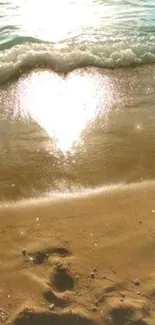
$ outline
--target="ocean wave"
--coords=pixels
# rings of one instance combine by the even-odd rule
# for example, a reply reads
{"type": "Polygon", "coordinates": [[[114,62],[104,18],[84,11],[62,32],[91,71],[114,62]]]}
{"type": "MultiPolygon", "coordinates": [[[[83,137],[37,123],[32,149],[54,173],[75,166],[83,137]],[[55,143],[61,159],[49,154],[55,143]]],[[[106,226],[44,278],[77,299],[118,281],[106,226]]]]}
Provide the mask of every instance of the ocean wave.
{"type": "Polygon", "coordinates": [[[132,43],[124,42],[108,44],[94,44],[86,45],[84,41],[83,44],[78,44],[70,42],[65,42],[57,44],[54,44],[31,38],[19,37],[0,46],[0,83],[8,81],[11,77],[18,76],[28,69],[34,69],[40,67],[47,67],[59,73],[66,73],[75,69],[92,66],[100,68],[120,68],[155,62],[155,43],[150,38],[149,42],[132,43]]]}

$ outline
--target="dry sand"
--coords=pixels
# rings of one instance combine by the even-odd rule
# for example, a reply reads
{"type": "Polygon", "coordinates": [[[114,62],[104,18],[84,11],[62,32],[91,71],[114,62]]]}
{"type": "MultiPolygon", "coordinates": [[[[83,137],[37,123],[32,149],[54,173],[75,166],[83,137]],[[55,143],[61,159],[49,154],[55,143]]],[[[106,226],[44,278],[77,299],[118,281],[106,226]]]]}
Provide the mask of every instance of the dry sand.
{"type": "Polygon", "coordinates": [[[1,226],[0,237],[1,248],[0,253],[0,323],[21,325],[54,324],[70,324],[74,325],[105,324],[119,325],[128,324],[142,325],[155,324],[155,264],[154,260],[155,234],[154,224],[155,212],[155,182],[150,182],[106,188],[86,194],[52,200],[36,200],[1,206],[0,211],[0,222],[1,226]]]}

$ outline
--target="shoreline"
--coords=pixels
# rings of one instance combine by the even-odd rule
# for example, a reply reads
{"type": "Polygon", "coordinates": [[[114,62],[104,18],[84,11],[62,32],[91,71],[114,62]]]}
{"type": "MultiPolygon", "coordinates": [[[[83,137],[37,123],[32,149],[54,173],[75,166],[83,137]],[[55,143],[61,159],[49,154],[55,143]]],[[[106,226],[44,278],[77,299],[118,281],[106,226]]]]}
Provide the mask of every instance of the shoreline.
{"type": "Polygon", "coordinates": [[[1,118],[0,123],[0,158],[1,162],[0,191],[0,200],[4,201],[39,197],[52,191],[62,192],[88,188],[95,188],[107,184],[132,183],[155,178],[154,161],[155,157],[154,149],[154,88],[155,84],[154,71],[150,69],[138,69],[127,71],[121,70],[109,73],[105,75],[91,70],[78,70],[68,75],[65,80],[59,75],[48,70],[38,70],[22,77],[16,83],[8,85],[6,89],[0,88],[1,118]]]}
{"type": "Polygon", "coordinates": [[[154,153],[154,119],[152,102],[154,104],[154,75],[148,73],[145,79],[145,70],[125,73],[122,71],[114,76],[79,72],[68,76],[68,84],[61,80],[60,76],[48,71],[35,72],[18,80],[18,82],[0,91],[3,118],[0,125],[1,197],[9,201],[0,204],[0,323],[7,325],[151,325],[155,322],[155,280],[154,261],[155,231],[154,227],[155,207],[154,198],[155,188],[154,153]],[[51,188],[64,189],[73,185],[83,188],[85,192],[44,198],[42,193],[49,192],[51,188]],[[74,151],[68,151],[74,140],[79,140],[78,145],[74,147],[74,151]],[[57,136],[58,142],[54,140],[53,129],[57,136]],[[108,183],[119,185],[101,186],[108,183]],[[87,192],[86,187],[94,189],[87,192]],[[27,198],[34,195],[36,199],[27,198]],[[102,118],[98,121],[98,114],[102,118]]]}

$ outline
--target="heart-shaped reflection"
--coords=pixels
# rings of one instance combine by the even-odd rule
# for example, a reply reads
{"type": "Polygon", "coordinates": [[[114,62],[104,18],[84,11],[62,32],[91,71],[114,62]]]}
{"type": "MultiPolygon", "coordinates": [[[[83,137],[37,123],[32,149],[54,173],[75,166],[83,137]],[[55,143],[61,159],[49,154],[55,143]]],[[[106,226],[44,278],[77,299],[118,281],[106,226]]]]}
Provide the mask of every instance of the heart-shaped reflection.
{"type": "Polygon", "coordinates": [[[145,71],[148,76],[144,84],[143,71],[140,75],[140,70],[130,70],[100,71],[93,68],[75,70],[66,76],[45,70],[34,71],[22,77],[14,83],[0,88],[0,199],[7,198],[7,199],[28,197],[53,191],[63,191],[75,189],[92,187],[110,183],[136,181],[142,178],[154,178],[154,153],[153,149],[154,141],[153,108],[154,97],[151,97],[150,106],[143,88],[153,87],[154,79],[150,77],[150,71],[145,71]]]}
{"type": "Polygon", "coordinates": [[[46,131],[50,138],[56,138],[58,148],[64,152],[70,149],[74,143],[79,141],[81,132],[85,129],[90,122],[94,121],[99,114],[107,115],[110,107],[113,103],[114,86],[111,82],[109,76],[104,76],[97,72],[95,73],[90,70],[77,70],[64,77],[49,71],[36,71],[32,73],[27,77],[19,81],[18,88],[18,115],[20,106],[20,114],[25,118],[30,116],[46,131]]]}
{"type": "Polygon", "coordinates": [[[116,90],[117,84],[115,79],[111,73],[104,74],[95,69],[88,69],[75,70],[66,76],[57,74],[51,71],[45,70],[37,70],[23,76],[14,83],[10,84],[5,88],[0,88],[0,160],[1,164],[0,189],[0,196],[7,198],[7,199],[28,197],[53,191],[64,191],[91,186],[95,186],[103,182],[108,175],[103,167],[107,159],[107,148],[109,148],[109,138],[104,133],[112,112],[113,103],[119,100],[120,92],[116,90]]]}

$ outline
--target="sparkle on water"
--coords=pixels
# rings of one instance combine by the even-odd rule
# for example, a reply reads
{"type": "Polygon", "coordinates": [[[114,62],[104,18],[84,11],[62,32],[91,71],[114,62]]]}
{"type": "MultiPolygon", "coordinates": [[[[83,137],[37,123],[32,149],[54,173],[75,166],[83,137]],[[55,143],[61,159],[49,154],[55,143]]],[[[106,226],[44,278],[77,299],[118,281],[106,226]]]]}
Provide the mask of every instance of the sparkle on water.
{"type": "Polygon", "coordinates": [[[146,32],[155,28],[155,21],[154,16],[155,8],[155,4],[153,0],[134,0],[130,1],[118,0],[113,0],[109,1],[105,0],[52,0],[15,0],[2,3],[0,7],[0,14],[1,18],[0,27],[9,26],[6,28],[10,29],[11,36],[15,37],[19,34],[21,36],[30,36],[44,40],[55,42],[59,42],[63,40],[78,36],[80,37],[86,35],[85,40],[100,41],[107,41],[109,37],[113,38],[117,38],[117,33],[121,36],[125,33],[134,34],[136,30],[142,29],[142,32],[146,27],[146,32]]]}
{"type": "Polygon", "coordinates": [[[40,1],[32,0],[27,0],[23,1],[19,0],[14,0],[18,14],[19,15],[14,17],[14,23],[22,28],[23,32],[27,31],[26,32],[34,37],[43,39],[44,40],[50,40],[56,42],[66,38],[72,33],[73,37],[81,31],[81,26],[83,28],[92,23],[97,22],[97,18],[92,10],[93,0],[80,0],[76,1],[62,0],[53,1],[49,0],[40,1]]]}
{"type": "Polygon", "coordinates": [[[71,149],[72,145],[80,141],[80,135],[92,121],[94,121],[99,114],[106,117],[114,100],[115,84],[111,83],[108,77],[86,72],[86,73],[73,72],[65,79],[57,74],[49,71],[33,72],[26,79],[19,80],[17,87],[17,107],[14,108],[14,116],[20,113],[23,117],[28,119],[30,117],[38,123],[46,132],[50,138],[54,138],[57,143],[57,147],[64,152],[71,149]]]}

